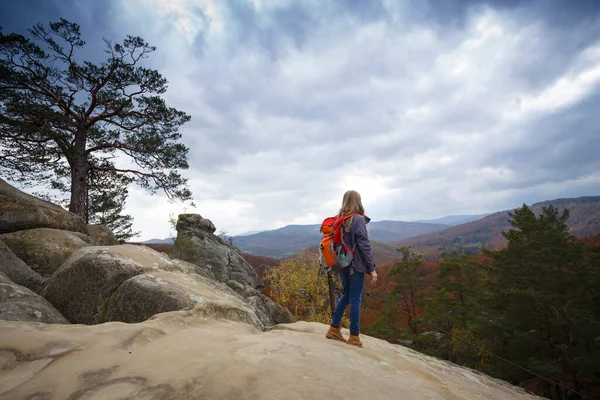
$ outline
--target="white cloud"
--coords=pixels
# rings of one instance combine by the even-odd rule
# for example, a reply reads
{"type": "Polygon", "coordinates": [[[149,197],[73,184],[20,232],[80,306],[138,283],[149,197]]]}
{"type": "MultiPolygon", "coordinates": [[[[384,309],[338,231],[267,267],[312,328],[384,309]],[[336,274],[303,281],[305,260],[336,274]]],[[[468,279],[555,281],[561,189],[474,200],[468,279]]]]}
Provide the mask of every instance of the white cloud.
{"type": "Polygon", "coordinates": [[[531,95],[524,95],[521,99],[518,115],[536,114],[552,112],[569,106],[577,103],[587,96],[596,91],[600,81],[600,55],[595,61],[595,65],[578,72],[566,74],[562,76],[553,84],[537,94],[531,95]]]}
{"type": "MultiPolygon", "coordinates": [[[[447,33],[413,21],[402,30],[382,20],[362,23],[343,15],[306,27],[310,32],[300,47],[294,45],[287,31],[268,31],[273,15],[260,15],[276,9],[273,5],[257,4],[247,18],[262,21],[260,25],[246,25],[246,37],[274,34],[279,50],[276,57],[260,40],[240,42],[237,37],[226,33],[237,21],[222,19],[223,35],[207,34],[201,57],[189,49],[175,58],[185,60],[169,98],[186,107],[198,123],[188,130],[187,142],[192,144],[190,177],[199,212],[230,232],[274,228],[290,223],[319,223],[322,218],[336,211],[343,191],[352,188],[360,191],[366,206],[376,218],[416,218],[454,213],[493,211],[498,207],[509,207],[510,201],[526,195],[557,193],[556,189],[540,190],[545,169],[531,165],[534,178],[524,177],[528,170],[496,157],[519,149],[522,143],[540,139],[532,125],[545,115],[575,104],[596,92],[599,76],[597,47],[589,46],[534,91],[528,77],[527,51],[542,62],[549,37],[543,22],[523,23],[510,12],[484,8],[466,19],[463,29],[447,33]],[[531,183],[511,189],[512,184],[522,185],[529,179],[531,183]]],[[[211,15],[234,15],[214,3],[211,15]]],[[[411,16],[396,14],[394,18],[408,21],[411,16]]],[[[569,179],[563,187],[577,192],[569,179]]],[[[165,66],[172,76],[177,66],[165,66]]]]}
{"type": "MultiPolygon", "coordinates": [[[[373,219],[417,219],[461,213],[483,213],[517,206],[523,202],[595,193],[600,190],[597,176],[600,116],[591,104],[600,98],[599,15],[589,15],[585,23],[555,23],[536,6],[494,7],[464,1],[453,10],[430,8],[423,2],[352,2],[174,0],[116,0],[122,10],[111,22],[113,31],[138,34],[159,48],[148,61],[169,80],[168,104],[192,114],[192,121],[182,129],[189,150],[190,171],[186,171],[197,206],[194,210],[230,233],[275,228],[291,223],[319,223],[337,210],[345,189],[359,190],[373,219]]],[[[136,229],[144,231],[142,239],[169,235],[168,214],[183,212],[183,205],[169,204],[163,196],[151,197],[140,189],[132,189],[127,209],[135,218],[136,229]]]]}

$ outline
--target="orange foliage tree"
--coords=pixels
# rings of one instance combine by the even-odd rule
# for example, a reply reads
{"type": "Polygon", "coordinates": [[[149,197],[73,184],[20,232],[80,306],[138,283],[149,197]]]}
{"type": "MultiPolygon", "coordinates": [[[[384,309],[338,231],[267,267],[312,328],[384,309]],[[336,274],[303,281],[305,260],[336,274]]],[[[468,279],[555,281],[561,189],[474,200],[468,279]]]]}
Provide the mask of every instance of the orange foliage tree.
{"type": "MultiPolygon", "coordinates": [[[[272,299],[290,310],[294,316],[295,320],[313,321],[327,324],[331,322],[331,313],[329,305],[329,294],[327,278],[320,267],[318,255],[310,252],[304,251],[298,255],[281,261],[280,265],[265,272],[265,278],[269,283],[269,295],[272,299]]],[[[339,282],[334,278],[334,284],[339,287],[339,282]]]]}

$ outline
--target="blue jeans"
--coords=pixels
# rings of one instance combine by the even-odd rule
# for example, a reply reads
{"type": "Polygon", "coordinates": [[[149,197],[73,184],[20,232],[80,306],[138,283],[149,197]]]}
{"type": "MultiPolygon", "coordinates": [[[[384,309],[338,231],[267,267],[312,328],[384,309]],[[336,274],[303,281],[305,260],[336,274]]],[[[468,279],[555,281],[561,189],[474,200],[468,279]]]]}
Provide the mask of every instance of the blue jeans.
{"type": "Polygon", "coordinates": [[[357,336],[360,332],[360,319],[361,303],[365,278],[363,273],[354,272],[351,276],[349,273],[349,268],[345,268],[341,271],[340,276],[343,287],[343,294],[336,307],[332,321],[331,326],[338,328],[341,326],[341,322],[347,306],[350,305],[350,333],[357,336]]]}

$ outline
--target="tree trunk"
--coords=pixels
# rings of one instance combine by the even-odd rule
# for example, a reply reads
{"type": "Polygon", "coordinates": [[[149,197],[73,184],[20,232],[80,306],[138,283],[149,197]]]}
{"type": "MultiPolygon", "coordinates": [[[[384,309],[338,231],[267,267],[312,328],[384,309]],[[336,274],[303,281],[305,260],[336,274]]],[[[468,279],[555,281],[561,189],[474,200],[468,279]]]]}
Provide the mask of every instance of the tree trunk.
{"type": "Polygon", "coordinates": [[[71,164],[71,193],[69,211],[78,215],[85,219],[86,217],[88,193],[88,165],[86,152],[86,139],[85,132],[78,132],[74,149],[73,161],[71,164]]]}

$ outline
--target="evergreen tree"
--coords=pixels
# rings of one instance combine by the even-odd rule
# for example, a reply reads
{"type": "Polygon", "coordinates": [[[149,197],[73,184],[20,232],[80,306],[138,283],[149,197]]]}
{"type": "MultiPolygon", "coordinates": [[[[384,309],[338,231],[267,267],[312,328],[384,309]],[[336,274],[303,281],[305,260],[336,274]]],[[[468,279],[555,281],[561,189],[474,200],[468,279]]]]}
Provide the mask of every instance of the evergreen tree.
{"type": "Polygon", "coordinates": [[[401,257],[391,270],[391,276],[395,277],[395,283],[390,292],[382,300],[385,306],[375,314],[379,317],[374,326],[368,329],[373,335],[395,341],[399,339],[414,339],[420,332],[418,317],[421,313],[420,306],[422,298],[422,291],[426,286],[420,270],[422,263],[422,256],[412,253],[409,247],[403,247],[396,250],[401,253],[401,257]]]}
{"type": "MultiPolygon", "coordinates": [[[[119,174],[113,171],[103,171],[91,170],[89,174],[87,206],[85,216],[86,223],[102,225],[110,229],[121,243],[139,235],[139,232],[134,232],[132,227],[133,223],[133,217],[122,212],[129,194],[128,190],[131,180],[128,176],[119,174]]],[[[69,201],[68,197],[70,188],[69,181],[69,169],[64,167],[57,167],[54,175],[47,184],[48,192],[38,192],[33,194],[46,200],[68,207],[69,201]]]]}
{"type": "MultiPolygon", "coordinates": [[[[597,336],[600,331],[600,320],[597,300],[600,283],[597,260],[586,245],[569,235],[566,223],[569,216],[568,209],[561,213],[554,207],[544,207],[540,215],[536,216],[527,206],[510,213],[512,229],[502,234],[509,242],[505,249],[485,252],[493,259],[492,270],[492,279],[489,284],[491,296],[489,305],[495,313],[484,332],[497,352],[534,372],[578,391],[583,391],[583,382],[591,379],[600,369],[600,343],[597,336]]],[[[497,362],[493,374],[517,383],[535,377],[522,371],[497,362]]],[[[566,399],[568,392],[558,385],[553,385],[541,380],[543,394],[552,398],[566,399]]]]}
{"type": "Polygon", "coordinates": [[[133,216],[123,213],[123,208],[126,202],[130,180],[125,176],[112,173],[92,173],[90,177],[87,214],[86,212],[87,223],[102,225],[110,229],[121,243],[125,242],[134,237],[139,235],[139,232],[134,232],[132,227],[133,223],[133,216]]]}
{"type": "Polygon", "coordinates": [[[378,317],[375,323],[371,326],[365,328],[365,332],[370,335],[388,340],[392,343],[396,343],[399,339],[403,338],[402,331],[402,319],[399,312],[399,300],[398,295],[394,290],[381,299],[376,299],[383,303],[383,307],[380,311],[376,311],[375,314],[378,317]]]}
{"type": "Polygon", "coordinates": [[[44,182],[67,169],[69,177],[70,192],[69,210],[83,217],[86,213],[90,178],[90,174],[108,172],[123,175],[152,192],[163,189],[171,199],[191,200],[191,194],[178,170],[187,168],[187,149],[180,141],[179,127],[191,119],[184,112],[168,107],[160,96],[167,90],[167,81],[156,71],[139,65],[156,49],[139,37],[128,36],[120,45],[106,41],[106,60],[98,65],[77,58],[78,51],[86,44],[81,37],[79,25],[62,19],[47,26],[39,24],[29,30],[30,38],[15,33],[5,34],[0,30],[0,172],[11,175],[17,182],[34,184],[44,182]],[[117,167],[112,161],[117,155],[129,160],[132,167],[117,167]]]}
{"type": "Polygon", "coordinates": [[[465,341],[472,342],[474,335],[474,326],[482,314],[480,301],[482,296],[481,284],[484,275],[481,264],[467,255],[455,253],[450,254],[441,262],[438,276],[439,282],[435,290],[427,295],[424,301],[425,319],[426,324],[448,333],[441,337],[437,354],[439,356],[460,364],[475,367],[487,361],[483,345],[476,347],[465,345],[465,341]]]}

